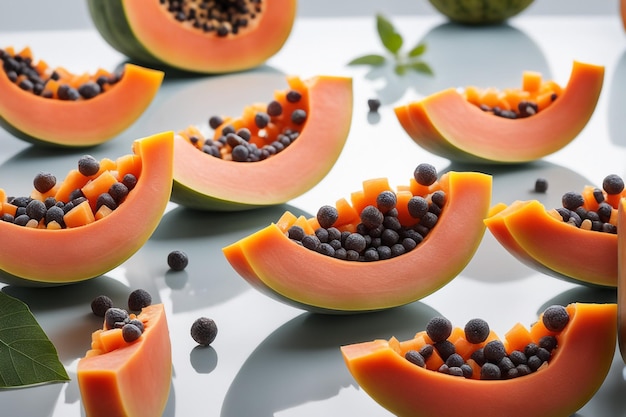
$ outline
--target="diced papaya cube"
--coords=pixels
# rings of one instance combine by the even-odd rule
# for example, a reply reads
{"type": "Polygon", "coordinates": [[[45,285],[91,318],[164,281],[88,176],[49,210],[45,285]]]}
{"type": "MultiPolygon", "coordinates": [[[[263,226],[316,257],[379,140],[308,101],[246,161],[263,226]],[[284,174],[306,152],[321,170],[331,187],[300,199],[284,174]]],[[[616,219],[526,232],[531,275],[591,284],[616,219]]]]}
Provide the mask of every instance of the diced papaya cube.
{"type": "Polygon", "coordinates": [[[304,231],[305,235],[308,234],[313,234],[314,232],[306,217],[304,216],[299,216],[294,223],[293,226],[297,226],[301,227],[304,231]]]}
{"type": "Polygon", "coordinates": [[[131,174],[138,178],[139,178],[142,166],[141,161],[141,157],[137,155],[133,154],[127,154],[116,159],[116,168],[118,175],[118,181],[122,181],[123,177],[127,174],[131,174]]]}
{"type": "Polygon", "coordinates": [[[522,90],[530,92],[535,92],[539,91],[542,83],[542,77],[541,73],[534,71],[524,71],[522,75],[522,90]]]}
{"type": "Polygon", "coordinates": [[[110,187],[114,184],[118,182],[116,177],[109,171],[105,171],[97,177],[85,184],[81,189],[84,195],[90,202],[92,210],[96,211],[95,210],[97,199],[100,194],[107,193],[110,187]]]}
{"type": "Polygon", "coordinates": [[[77,169],[72,169],[74,170],[69,171],[64,180],[60,183],[55,196],[55,200],[67,203],[70,199],[70,194],[75,190],[80,189],[87,183],[89,179],[80,173],[77,169]]]}
{"type": "Polygon", "coordinates": [[[508,354],[515,350],[521,351],[523,352],[526,346],[533,341],[531,334],[527,327],[520,323],[516,323],[505,335],[505,348],[508,354]]]}
{"type": "Polygon", "coordinates": [[[83,226],[84,225],[89,224],[95,221],[95,218],[88,200],[79,204],[66,213],[63,218],[67,228],[83,226]]]}
{"type": "Polygon", "coordinates": [[[396,208],[398,213],[397,217],[401,225],[406,226],[411,226],[416,223],[416,219],[412,217],[409,213],[408,208],[408,204],[409,200],[414,196],[410,191],[398,191],[396,194],[397,199],[396,208]]]}
{"type": "Polygon", "coordinates": [[[294,224],[297,218],[294,214],[288,211],[285,211],[282,215],[277,221],[276,224],[283,232],[287,232],[290,227],[294,224]]]}
{"type": "Polygon", "coordinates": [[[116,328],[112,329],[105,330],[100,333],[100,341],[102,348],[103,352],[110,352],[119,348],[125,345],[126,343],[123,338],[121,328],[116,328]]]}

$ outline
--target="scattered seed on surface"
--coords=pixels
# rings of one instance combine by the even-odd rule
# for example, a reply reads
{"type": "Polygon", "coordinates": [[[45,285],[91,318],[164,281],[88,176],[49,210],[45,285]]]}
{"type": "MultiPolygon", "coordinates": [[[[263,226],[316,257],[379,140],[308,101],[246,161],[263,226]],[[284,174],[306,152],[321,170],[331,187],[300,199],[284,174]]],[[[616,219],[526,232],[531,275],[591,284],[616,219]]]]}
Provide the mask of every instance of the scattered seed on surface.
{"type": "Polygon", "coordinates": [[[320,226],[327,229],[331,227],[335,223],[338,218],[338,212],[335,206],[325,205],[319,208],[317,214],[317,219],[320,226]]]}
{"type": "Polygon", "coordinates": [[[479,318],[475,318],[468,321],[465,326],[464,330],[465,334],[465,338],[471,343],[476,344],[484,342],[488,337],[490,332],[490,328],[488,324],[485,320],[479,318]]]}
{"type": "Polygon", "coordinates": [[[624,183],[623,179],[619,176],[615,174],[610,174],[604,178],[602,187],[607,194],[613,195],[620,194],[624,189],[624,183]]]}
{"type": "Polygon", "coordinates": [[[548,181],[544,178],[537,178],[535,182],[535,186],[534,188],[535,192],[540,193],[544,193],[547,191],[548,187],[548,181]]]}
{"type": "Polygon", "coordinates": [[[188,263],[188,257],[186,253],[182,251],[178,250],[174,250],[169,253],[167,259],[168,266],[175,271],[182,271],[187,267],[188,263]]]}
{"type": "Polygon", "coordinates": [[[124,340],[128,343],[130,343],[136,340],[141,336],[142,332],[136,325],[129,323],[127,323],[123,325],[122,330],[122,335],[124,340]]]}
{"type": "Polygon", "coordinates": [[[412,350],[408,350],[405,354],[405,358],[410,362],[414,364],[423,368],[425,367],[425,359],[418,351],[412,350]]]}
{"type": "Polygon", "coordinates": [[[114,307],[110,307],[112,308],[107,309],[104,316],[105,320],[105,329],[112,329],[118,327],[118,323],[126,323],[129,319],[129,315],[127,311],[120,308],[114,307]]]}
{"type": "Polygon", "coordinates": [[[208,346],[215,340],[218,330],[215,321],[209,318],[205,317],[200,317],[194,321],[191,327],[190,333],[194,341],[200,345],[204,346],[208,346]]]}
{"type": "Polygon", "coordinates": [[[381,101],[379,99],[375,98],[371,98],[367,100],[368,107],[370,112],[378,112],[379,109],[381,105],[381,101]]]}

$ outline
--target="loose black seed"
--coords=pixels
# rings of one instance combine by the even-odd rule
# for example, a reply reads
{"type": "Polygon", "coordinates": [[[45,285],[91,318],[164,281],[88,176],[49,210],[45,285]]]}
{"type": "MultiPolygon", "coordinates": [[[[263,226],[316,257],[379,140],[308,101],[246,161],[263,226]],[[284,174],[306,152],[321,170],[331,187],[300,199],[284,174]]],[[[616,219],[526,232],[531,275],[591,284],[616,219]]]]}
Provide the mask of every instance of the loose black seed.
{"type": "Polygon", "coordinates": [[[394,216],[388,215],[387,214],[384,218],[383,223],[383,227],[394,230],[395,231],[399,231],[403,228],[398,218],[394,216]]]}
{"type": "Polygon", "coordinates": [[[237,130],[236,135],[243,139],[244,141],[249,142],[251,138],[251,131],[247,128],[244,127],[237,130]]]}
{"type": "Polygon", "coordinates": [[[465,362],[464,358],[459,354],[457,353],[452,353],[454,354],[449,355],[445,362],[449,367],[458,367],[460,368],[465,362]]]}
{"type": "Polygon", "coordinates": [[[505,356],[497,363],[497,364],[501,371],[501,374],[506,375],[511,369],[515,369],[515,365],[509,357],[505,356]]]}
{"type": "Polygon", "coordinates": [[[410,215],[414,218],[419,219],[423,217],[428,211],[429,206],[428,202],[424,197],[418,196],[414,196],[409,199],[408,203],[408,211],[410,215]]]}
{"type": "Polygon", "coordinates": [[[364,251],[363,255],[364,261],[368,262],[372,261],[376,261],[380,260],[378,252],[375,248],[369,248],[364,251]]]}
{"type": "Polygon", "coordinates": [[[623,191],[624,187],[624,183],[623,179],[619,176],[615,174],[610,174],[604,178],[603,183],[603,188],[606,193],[610,195],[614,195],[619,194],[623,191]]]}
{"type": "Polygon", "coordinates": [[[441,358],[446,361],[450,355],[456,353],[456,347],[451,341],[447,340],[442,340],[434,343],[434,347],[441,358]]]}
{"type": "Polygon", "coordinates": [[[528,357],[536,355],[537,352],[539,348],[537,344],[533,343],[530,343],[525,347],[524,352],[527,357],[528,357]]]}
{"type": "Polygon", "coordinates": [[[492,340],[485,345],[483,349],[486,361],[495,364],[499,363],[506,354],[506,351],[503,343],[499,340],[492,340]]]}
{"type": "Polygon", "coordinates": [[[270,118],[268,114],[264,112],[258,112],[255,116],[255,125],[260,129],[266,128],[270,121],[270,118]]]}
{"type": "Polygon", "coordinates": [[[135,326],[143,333],[145,329],[145,327],[142,321],[136,318],[128,321],[128,323],[135,326]]]}
{"type": "Polygon", "coordinates": [[[544,178],[537,178],[535,182],[535,186],[534,188],[535,192],[540,193],[544,193],[547,191],[548,185],[548,181],[544,178]]]}
{"type": "Polygon", "coordinates": [[[276,117],[281,115],[283,110],[281,103],[275,100],[273,100],[268,103],[267,108],[266,110],[268,115],[272,117],[276,117]]]}
{"type": "Polygon", "coordinates": [[[541,365],[545,362],[538,357],[539,356],[534,355],[528,358],[527,366],[529,367],[532,372],[537,371],[541,365]]]}
{"type": "Polygon", "coordinates": [[[47,209],[44,220],[46,225],[52,222],[56,222],[60,226],[63,228],[65,227],[64,218],[65,211],[59,206],[53,205],[47,209]]]}
{"type": "Polygon", "coordinates": [[[94,314],[99,317],[104,317],[106,312],[109,308],[113,307],[113,303],[110,297],[103,295],[99,295],[94,298],[91,303],[91,309],[94,314]]]}
{"type": "Polygon", "coordinates": [[[135,187],[137,183],[137,179],[135,175],[128,173],[130,174],[125,174],[121,181],[128,189],[130,191],[135,187]]]}
{"type": "Polygon", "coordinates": [[[94,175],[99,171],[100,167],[99,163],[93,156],[89,155],[85,155],[79,159],[78,164],[78,168],[79,172],[85,176],[90,176],[94,175]]]}
{"type": "Polygon", "coordinates": [[[464,373],[461,367],[448,367],[448,374],[452,376],[460,377],[464,377],[464,373]]]}
{"type": "Polygon", "coordinates": [[[415,240],[411,238],[406,237],[404,238],[403,238],[401,243],[404,248],[406,252],[408,252],[414,249],[419,244],[415,240]]]}
{"type": "Polygon", "coordinates": [[[376,207],[372,205],[369,205],[362,209],[360,216],[361,222],[368,228],[376,228],[380,226],[384,220],[384,216],[382,212],[376,207]]]}
{"type": "Polygon", "coordinates": [[[327,229],[331,227],[335,223],[338,218],[338,212],[335,206],[325,205],[320,207],[317,213],[317,219],[320,226],[327,229]]]}
{"type": "Polygon", "coordinates": [[[125,199],[129,192],[128,187],[121,182],[117,182],[112,184],[108,191],[108,193],[118,205],[125,199]]]}
{"type": "Polygon", "coordinates": [[[69,86],[70,85],[63,84],[58,87],[57,91],[57,95],[60,100],[76,101],[80,98],[80,94],[79,93],[76,89],[69,86]]]}
{"type": "Polygon", "coordinates": [[[547,335],[540,338],[538,345],[541,348],[545,349],[550,352],[556,348],[558,343],[556,337],[551,335],[547,335]]]}
{"type": "Polygon", "coordinates": [[[594,188],[593,192],[593,196],[597,203],[602,203],[605,199],[604,195],[602,190],[598,188],[594,188]]]}
{"type": "Polygon", "coordinates": [[[188,257],[186,253],[182,251],[178,250],[174,250],[169,253],[167,257],[167,263],[170,268],[175,271],[182,271],[187,267],[188,263],[188,257]]]}
{"type": "Polygon", "coordinates": [[[416,180],[420,185],[429,186],[433,184],[437,179],[437,172],[436,168],[432,165],[427,163],[422,163],[417,166],[414,173],[414,176],[416,180]]]}
{"type": "Polygon", "coordinates": [[[432,229],[436,224],[438,220],[438,216],[435,214],[429,211],[420,219],[420,225],[428,229],[432,229]]]}
{"type": "Polygon", "coordinates": [[[78,92],[82,98],[86,99],[90,99],[97,96],[101,93],[101,88],[99,84],[95,82],[90,81],[79,86],[78,92]]]}
{"type": "Polygon", "coordinates": [[[433,204],[441,208],[445,205],[446,197],[446,195],[444,191],[440,190],[434,192],[431,196],[431,202],[432,202],[431,206],[432,208],[433,204]]]}
{"type": "Polygon", "coordinates": [[[295,124],[299,125],[304,123],[306,121],[307,115],[305,111],[301,109],[297,109],[295,110],[294,110],[291,116],[291,121],[295,124]]]}
{"type": "Polygon", "coordinates": [[[428,360],[434,351],[434,346],[430,344],[426,344],[420,348],[419,352],[425,360],[428,360]]]}
{"type": "Polygon", "coordinates": [[[569,321],[569,315],[565,307],[558,305],[554,305],[549,307],[544,311],[542,320],[547,329],[554,332],[559,332],[565,328],[569,321]]]}
{"type": "Polygon", "coordinates": [[[468,379],[472,377],[473,375],[473,369],[470,365],[465,363],[466,364],[461,365],[460,369],[461,369],[463,376],[468,379]]]}
{"type": "Polygon", "coordinates": [[[548,361],[550,359],[551,355],[550,351],[542,347],[539,347],[536,356],[544,362],[548,361]]]}
{"type": "Polygon", "coordinates": [[[444,317],[438,316],[431,319],[426,326],[426,330],[427,334],[433,342],[440,342],[446,340],[450,335],[452,331],[452,325],[450,321],[444,317]]]}
{"type": "Polygon", "coordinates": [[[287,101],[291,103],[295,103],[300,101],[302,96],[301,95],[298,91],[294,90],[290,90],[286,95],[286,97],[287,101]]]}
{"type": "Polygon", "coordinates": [[[226,140],[226,144],[228,144],[231,148],[235,148],[236,146],[241,145],[245,143],[244,139],[232,131],[231,133],[229,133],[225,136],[226,140]]]}
{"type": "Polygon", "coordinates": [[[223,124],[223,119],[219,116],[213,116],[209,118],[209,122],[208,122],[210,127],[215,130],[216,129],[222,124],[223,124]]]}
{"type": "Polygon", "coordinates": [[[378,253],[379,260],[390,259],[392,256],[392,251],[390,247],[385,245],[381,245],[375,248],[378,253]]]}
{"type": "Polygon", "coordinates": [[[56,178],[53,174],[45,172],[39,172],[35,177],[33,183],[36,190],[41,193],[45,193],[51,190],[56,184],[56,178]]]}
{"type": "Polygon", "coordinates": [[[481,349],[478,349],[472,353],[471,358],[472,359],[480,366],[485,365],[486,361],[484,354],[484,348],[479,348],[481,349]]]}
{"type": "Polygon", "coordinates": [[[196,343],[203,346],[207,346],[211,344],[215,339],[218,331],[215,321],[209,318],[205,317],[200,317],[194,321],[192,325],[190,330],[191,336],[196,343]]]}
{"type": "Polygon", "coordinates": [[[476,344],[484,342],[488,337],[490,332],[490,328],[488,324],[485,320],[479,318],[475,318],[468,321],[464,329],[465,334],[465,338],[471,343],[476,344]]]}
{"type": "Polygon", "coordinates": [[[499,367],[495,364],[491,363],[485,363],[481,368],[480,379],[485,380],[497,380],[501,379],[501,371],[499,367]]]}
{"type": "Polygon", "coordinates": [[[517,366],[521,364],[525,364],[527,363],[527,359],[526,355],[522,352],[518,350],[513,350],[509,355],[509,357],[513,363],[517,366]]]}
{"type": "Polygon", "coordinates": [[[405,358],[410,362],[414,364],[423,368],[425,367],[425,359],[418,351],[414,350],[408,350],[405,354],[405,358]]]}
{"type": "Polygon", "coordinates": [[[321,243],[325,243],[328,242],[329,236],[328,230],[326,228],[320,227],[315,230],[315,235],[317,236],[321,243]]]}
{"type": "Polygon", "coordinates": [[[381,105],[381,101],[379,99],[375,98],[371,98],[367,100],[368,107],[370,112],[378,112],[379,109],[381,105]]]}
{"type": "Polygon", "coordinates": [[[562,206],[572,211],[576,209],[584,204],[584,199],[581,194],[576,192],[571,191],[566,193],[562,197],[562,206]]]}
{"type": "Polygon", "coordinates": [[[47,209],[44,203],[40,200],[32,199],[26,207],[26,214],[30,219],[34,219],[38,222],[45,217],[47,209]]]}
{"type": "Polygon", "coordinates": [[[240,144],[234,147],[231,152],[233,160],[237,162],[243,162],[247,160],[250,154],[248,147],[244,145],[240,144]]]}
{"type": "Polygon", "coordinates": [[[143,289],[136,289],[129,294],[128,301],[128,307],[130,311],[140,311],[145,307],[149,306],[152,302],[152,298],[150,293],[143,289]]]}
{"type": "Polygon", "coordinates": [[[378,208],[382,213],[386,213],[395,207],[397,203],[397,197],[395,193],[391,191],[382,191],[377,197],[376,203],[378,208]]]}
{"type": "Polygon", "coordinates": [[[141,336],[142,332],[136,325],[128,323],[126,323],[122,328],[122,336],[124,340],[128,343],[130,343],[136,340],[141,336]]]}
{"type": "Polygon", "coordinates": [[[305,235],[305,233],[302,227],[296,225],[292,225],[288,230],[288,236],[289,238],[300,242],[305,235]]]}
{"type": "Polygon", "coordinates": [[[348,250],[353,250],[359,253],[363,251],[367,247],[367,243],[364,236],[358,233],[351,233],[346,239],[344,243],[344,247],[348,250]]]}
{"type": "Polygon", "coordinates": [[[381,242],[382,244],[390,247],[396,244],[399,240],[399,235],[395,230],[391,229],[384,229],[381,235],[381,242]]]}
{"type": "Polygon", "coordinates": [[[327,228],[329,239],[329,241],[335,240],[339,240],[340,241],[345,242],[345,238],[350,235],[350,232],[346,232],[345,237],[342,232],[338,229],[334,227],[329,227],[327,228]]]}
{"type": "Polygon", "coordinates": [[[317,251],[322,243],[319,238],[315,235],[307,235],[302,238],[302,244],[306,249],[317,251]]]}
{"type": "Polygon", "coordinates": [[[128,321],[129,315],[127,311],[120,308],[114,307],[110,307],[112,308],[107,309],[104,316],[105,320],[105,329],[111,329],[116,327],[116,323],[123,323],[128,321]]]}
{"type": "Polygon", "coordinates": [[[113,197],[108,193],[102,193],[97,197],[96,204],[96,210],[100,208],[101,206],[105,206],[112,210],[114,210],[117,208],[117,204],[113,197]]]}

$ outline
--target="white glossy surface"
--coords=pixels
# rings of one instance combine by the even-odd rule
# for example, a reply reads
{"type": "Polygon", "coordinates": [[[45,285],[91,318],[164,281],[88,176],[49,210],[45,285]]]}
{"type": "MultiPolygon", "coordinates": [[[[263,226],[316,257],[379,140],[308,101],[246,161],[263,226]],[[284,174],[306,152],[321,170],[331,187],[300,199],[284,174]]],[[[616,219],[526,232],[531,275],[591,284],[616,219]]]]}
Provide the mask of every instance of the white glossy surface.
{"type": "MultiPolygon", "coordinates": [[[[173,348],[174,379],[165,416],[294,417],[353,415],[376,417],[390,415],[357,386],[342,362],[339,345],[395,335],[400,339],[412,337],[434,314],[443,314],[460,326],[472,317],[484,317],[500,335],[517,322],[531,324],[540,310],[553,303],[615,300],[614,292],[589,289],[540,275],[520,264],[487,233],[479,250],[462,274],[446,287],[414,304],[385,312],[352,316],[316,316],[278,303],[253,290],[231,269],[221,254],[221,247],[276,220],[285,209],[314,213],[318,207],[357,190],[364,179],[385,175],[394,185],[407,183],[417,163],[429,162],[441,169],[480,169],[494,174],[494,202],[538,197],[551,207],[559,204],[562,193],[600,182],[609,172],[625,176],[626,117],[626,36],[617,15],[589,17],[521,16],[507,26],[458,30],[437,16],[393,18],[409,47],[424,39],[430,48],[423,58],[433,66],[436,76],[410,75],[399,79],[391,71],[346,67],[347,61],[361,54],[383,51],[375,35],[373,18],[300,18],[284,49],[259,69],[235,75],[168,79],[151,107],[134,126],[109,143],[88,150],[52,151],[35,148],[0,131],[0,185],[11,195],[31,191],[33,175],[43,169],[63,176],[83,153],[109,158],[128,153],[133,139],[162,130],[179,129],[191,123],[203,123],[212,113],[237,114],[246,103],[269,98],[274,89],[284,87],[282,74],[291,73],[305,77],[321,74],[354,76],[355,95],[353,125],[347,145],[332,172],[311,191],[281,207],[240,214],[210,214],[190,212],[172,204],[155,234],[133,258],[107,275],[72,287],[33,289],[6,287],[2,290],[27,302],[56,347],[73,380],[69,383],[0,392],[0,414],[13,417],[71,417],[84,415],[75,376],[76,363],[89,346],[91,332],[100,324],[88,309],[92,297],[106,292],[121,306],[131,290],[142,286],[167,307],[173,348]],[[426,152],[412,142],[395,119],[392,108],[451,85],[519,86],[523,69],[541,70],[548,77],[565,84],[574,58],[606,66],[605,86],[595,114],[581,135],[566,148],[534,164],[519,168],[459,167],[426,152]],[[215,319],[220,330],[212,348],[198,349],[188,333],[192,321],[201,315],[215,319]],[[190,257],[190,265],[183,273],[168,273],[165,258],[172,249],[186,250],[190,257]],[[377,95],[384,102],[378,118],[367,114],[367,99],[377,95]],[[547,177],[550,188],[545,196],[530,193],[537,176],[547,177]]],[[[115,67],[124,60],[90,29],[73,31],[39,32],[0,32],[0,45],[31,46],[38,57],[76,71],[115,67]]],[[[579,417],[613,417],[626,414],[624,365],[618,354],[606,381],[592,401],[575,415],[579,417]]]]}

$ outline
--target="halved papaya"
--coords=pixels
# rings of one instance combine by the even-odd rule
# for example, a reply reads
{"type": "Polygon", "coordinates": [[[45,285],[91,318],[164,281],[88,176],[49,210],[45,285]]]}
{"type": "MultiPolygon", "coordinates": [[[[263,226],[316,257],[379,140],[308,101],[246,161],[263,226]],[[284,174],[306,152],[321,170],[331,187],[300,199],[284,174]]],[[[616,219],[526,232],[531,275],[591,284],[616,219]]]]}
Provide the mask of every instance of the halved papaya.
{"type": "MultiPolygon", "coordinates": [[[[101,275],[118,266],[140,249],[156,228],[168,204],[172,182],[173,132],[165,132],[136,140],[133,144],[133,154],[113,160],[105,159],[101,162],[99,172],[87,178],[75,170],[69,172],[64,181],[45,193],[34,190],[28,200],[46,201],[48,197],[64,202],[75,188],[81,189],[80,204],[68,201],[75,207],[64,215],[72,215],[73,224],[65,228],[44,225],[45,217],[25,227],[8,221],[0,221],[0,235],[9,242],[0,253],[0,281],[14,285],[47,285],[64,284],[81,281],[101,275]],[[108,205],[102,205],[97,209],[90,207],[115,179],[117,174],[123,172],[135,173],[136,183],[123,200],[114,210],[107,210],[108,205]]],[[[9,201],[4,193],[0,193],[0,212],[15,217],[17,207],[9,201]]]]}
{"type": "Polygon", "coordinates": [[[119,74],[100,69],[94,73],[74,74],[62,67],[51,68],[44,60],[35,61],[29,47],[17,52],[11,47],[0,50],[0,58],[4,70],[0,71],[0,125],[17,137],[30,143],[66,147],[86,147],[100,144],[111,139],[126,129],[139,118],[153,100],[161,85],[164,76],[163,72],[127,63],[119,74]]]}
{"type": "MultiPolygon", "coordinates": [[[[590,230],[590,221],[588,227],[580,227],[567,222],[554,210],[549,210],[537,200],[514,201],[508,206],[502,203],[492,207],[490,214],[485,220],[486,226],[498,241],[514,256],[528,266],[551,276],[585,285],[616,288],[617,284],[618,268],[617,233],[590,230]]],[[[607,221],[608,225],[617,226],[617,205],[623,193],[607,196],[605,203],[609,204],[610,210],[607,221]]],[[[582,195],[585,199],[584,209],[593,211],[598,204],[593,195],[594,186],[586,186],[582,195]]]]}
{"type": "Polygon", "coordinates": [[[252,162],[237,162],[232,159],[232,147],[219,142],[224,155],[216,157],[203,150],[206,139],[198,128],[190,127],[175,136],[174,183],[171,200],[186,207],[207,210],[241,210],[284,203],[306,192],[320,181],[330,170],[338,158],[347,139],[351,124],[353,99],[352,80],[346,77],[318,76],[305,80],[295,77],[288,77],[289,88],[284,91],[276,91],[273,102],[279,103],[284,111],[278,116],[267,116],[266,105],[254,104],[246,107],[241,117],[222,117],[223,123],[217,127],[214,138],[209,141],[216,144],[227,126],[238,130],[242,128],[248,131],[247,143],[252,145],[257,150],[276,141],[287,130],[294,139],[278,153],[275,149],[270,157],[252,162]],[[269,120],[268,125],[261,129],[256,125],[255,116],[262,112],[269,120]],[[297,111],[303,111],[307,118],[300,124],[292,122],[292,115],[297,111]],[[287,97],[287,92],[298,92],[300,99],[294,105],[287,97]]]}
{"type": "MultiPolygon", "coordinates": [[[[455,88],[447,89],[406,105],[399,106],[394,109],[400,124],[416,143],[432,153],[455,161],[489,163],[521,163],[536,160],[555,152],[570,143],[584,128],[594,112],[603,84],[605,67],[574,61],[569,81],[554,101],[531,116],[512,118],[494,116],[491,111],[484,111],[455,88]]],[[[501,101],[493,101],[491,108],[503,105],[501,101]]],[[[552,100],[549,94],[539,100],[552,100]]],[[[491,94],[495,100],[499,94],[491,94]]]]}
{"type": "MultiPolygon", "coordinates": [[[[443,174],[437,183],[424,187],[412,179],[411,184],[397,189],[397,220],[409,228],[415,228],[425,221],[413,219],[407,211],[407,203],[413,196],[432,195],[438,191],[445,192],[446,201],[436,223],[417,246],[399,255],[369,262],[366,255],[364,261],[353,261],[304,247],[306,242],[296,243],[288,234],[295,225],[310,234],[320,228],[319,215],[311,218],[297,217],[287,211],[278,221],[224,248],[223,252],[234,269],[257,290],[278,300],[301,309],[325,313],[360,312],[385,309],[409,303],[424,297],[439,289],[458,275],[470,260],[481,240],[485,229],[482,220],[487,214],[491,196],[491,177],[481,173],[451,171],[443,174]],[[454,241],[454,251],[447,250],[454,241]]],[[[341,232],[358,234],[364,209],[376,204],[377,196],[383,192],[392,190],[385,178],[363,181],[364,189],[353,193],[350,202],[341,198],[336,205],[338,215],[334,226],[341,232]]]]}
{"type": "Polygon", "coordinates": [[[136,318],[144,324],[144,330],[139,338],[131,342],[126,342],[123,338],[121,328],[108,329],[104,326],[92,333],[92,346],[85,356],[78,361],[77,376],[82,402],[87,417],[120,417],[161,416],[166,405],[171,387],[172,369],[171,344],[166,314],[163,304],[154,304],[143,308],[136,318]]]}
{"type": "MultiPolygon", "coordinates": [[[[610,368],[615,353],[617,305],[613,304],[592,304],[576,303],[565,307],[570,316],[567,326],[555,336],[558,343],[548,362],[535,372],[511,379],[495,380],[482,380],[453,376],[416,365],[403,357],[404,351],[414,341],[377,340],[342,346],[341,351],[347,366],[356,381],[375,401],[398,416],[427,417],[433,416],[456,417],[464,414],[490,417],[503,416],[566,417],[572,415],[589,401],[602,384],[610,368]]],[[[546,329],[535,329],[536,325],[527,332],[536,343],[541,335],[555,335],[546,329]]]]}
{"type": "Polygon", "coordinates": [[[296,14],[296,0],[275,0],[266,2],[246,1],[234,5],[229,2],[163,1],[141,0],[88,0],[88,6],[93,22],[103,37],[111,46],[131,58],[147,63],[158,64],[187,71],[203,73],[222,73],[246,70],[260,65],[280,50],[290,35],[296,14]]]}

